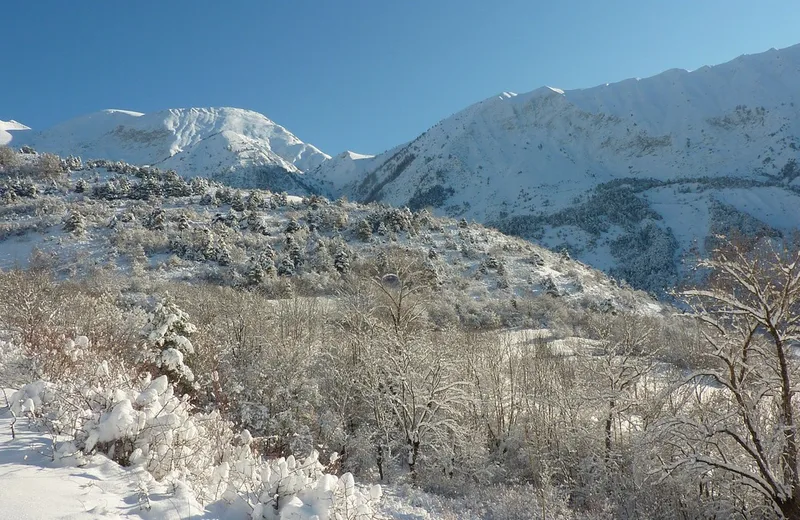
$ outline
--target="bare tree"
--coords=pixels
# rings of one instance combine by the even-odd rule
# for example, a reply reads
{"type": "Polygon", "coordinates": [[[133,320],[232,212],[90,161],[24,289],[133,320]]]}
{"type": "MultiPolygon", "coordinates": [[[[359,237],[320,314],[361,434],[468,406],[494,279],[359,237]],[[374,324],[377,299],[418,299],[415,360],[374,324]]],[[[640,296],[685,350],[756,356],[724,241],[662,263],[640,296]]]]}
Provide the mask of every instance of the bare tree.
{"type": "Polygon", "coordinates": [[[598,382],[598,394],[606,411],[604,423],[604,445],[606,462],[610,460],[615,439],[619,437],[619,432],[625,421],[629,428],[633,425],[630,417],[624,418],[641,405],[648,390],[646,379],[654,367],[656,350],[651,344],[656,331],[653,323],[644,315],[626,314],[615,316],[605,314],[593,316],[589,324],[590,328],[599,341],[587,359],[598,382]]]}
{"type": "MultiPolygon", "coordinates": [[[[664,422],[662,445],[671,447],[670,458],[664,462],[668,472],[680,469],[688,470],[708,485],[730,478],[753,498],[749,504],[736,506],[753,514],[753,508],[765,507],[788,519],[800,519],[800,484],[796,405],[794,401],[800,379],[798,360],[793,351],[800,340],[800,251],[776,248],[770,244],[750,250],[739,244],[728,243],[714,252],[711,259],[700,262],[700,266],[709,272],[708,287],[683,292],[694,316],[701,324],[712,368],[693,373],[677,391],[685,392],[687,385],[696,396],[693,405],[683,405],[677,417],[664,422]]],[[[714,491],[700,487],[707,496],[714,491]]]]}
{"type": "Polygon", "coordinates": [[[34,177],[54,181],[60,179],[65,174],[66,170],[65,166],[61,159],[57,155],[50,153],[43,153],[38,155],[37,159],[26,168],[28,174],[34,177]]]}

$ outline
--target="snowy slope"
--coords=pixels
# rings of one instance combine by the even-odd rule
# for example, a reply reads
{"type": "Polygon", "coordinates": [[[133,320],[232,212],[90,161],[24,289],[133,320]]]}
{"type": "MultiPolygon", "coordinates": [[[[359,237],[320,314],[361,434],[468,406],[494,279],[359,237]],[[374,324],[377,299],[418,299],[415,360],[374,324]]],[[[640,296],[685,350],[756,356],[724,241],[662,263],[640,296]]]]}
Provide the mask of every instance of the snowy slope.
{"type": "MultiPolygon", "coordinates": [[[[769,207],[777,189],[787,209],[800,204],[793,161],[800,159],[800,45],[742,57],[727,63],[690,72],[674,69],[647,79],[634,79],[587,89],[564,91],[546,86],[522,95],[504,93],[476,104],[440,122],[407,145],[370,159],[375,168],[353,175],[348,161],[328,162],[328,178],[342,182],[330,195],[346,195],[353,200],[382,202],[414,209],[428,206],[443,214],[493,224],[554,247],[565,246],[581,258],[613,271],[619,263],[609,244],[629,232],[647,215],[632,215],[621,227],[598,230],[582,224],[565,227],[566,213],[585,204],[602,184],[624,180],[656,179],[675,188],[659,194],[658,206],[648,205],[648,186],[634,186],[633,195],[655,212],[648,215],[664,234],[674,234],[681,247],[673,251],[676,261],[694,240],[702,244],[710,229],[710,218],[689,220],[680,217],[694,211],[708,212],[725,186],[735,187],[738,179],[770,189],[752,191],[750,209],[769,207]],[[696,189],[701,193],[687,198],[683,192],[696,189]]],[[[763,215],[786,229],[794,219],[763,215]]],[[[604,216],[593,205],[591,218],[604,216]]],[[[616,203],[606,192],[605,203],[616,203]]]]}
{"type": "Polygon", "coordinates": [[[30,128],[16,121],[12,120],[8,121],[4,121],[0,120],[0,146],[5,145],[11,142],[14,137],[11,132],[16,131],[29,130],[30,128]]]}
{"type": "Polygon", "coordinates": [[[255,184],[247,181],[249,173],[260,168],[277,169],[294,174],[316,167],[329,157],[313,146],[302,142],[290,132],[259,113],[235,108],[191,108],[187,109],[173,109],[147,114],[121,110],[106,110],[77,118],[40,132],[29,132],[14,136],[13,145],[29,144],[38,150],[65,155],[79,155],[86,159],[107,159],[141,165],[154,165],[164,169],[173,169],[182,175],[221,178],[231,177],[234,182],[245,186],[255,184]]]}
{"type": "Polygon", "coordinates": [[[364,180],[367,173],[380,166],[387,154],[391,154],[403,148],[402,145],[378,156],[366,155],[350,151],[346,151],[325,161],[315,168],[307,172],[305,176],[306,182],[318,192],[326,196],[334,198],[340,194],[342,186],[356,184],[364,180]]]}
{"type": "Polygon", "coordinates": [[[11,437],[11,425],[14,420],[7,408],[0,408],[0,518],[23,520],[63,519],[86,520],[101,518],[180,519],[192,517],[242,519],[246,516],[221,502],[202,507],[187,489],[171,492],[166,485],[159,484],[148,474],[140,469],[125,469],[101,455],[92,456],[88,464],[79,467],[60,464],[52,461],[52,437],[46,432],[39,432],[24,418],[19,418],[15,424],[16,438],[11,437]],[[149,503],[144,503],[140,491],[149,489],[149,503]]]}
{"type": "Polygon", "coordinates": [[[546,197],[551,199],[551,210],[565,206],[574,196],[599,183],[621,177],[651,177],[666,179],[703,176],[776,174],[789,158],[799,157],[800,126],[800,45],[783,50],[742,57],[717,67],[705,67],[692,72],[671,70],[645,80],[630,80],[583,90],[567,91],[544,87],[523,95],[505,93],[472,106],[434,126],[409,145],[394,159],[374,170],[375,178],[342,188],[364,199],[378,199],[397,204],[407,203],[418,191],[439,185],[456,189],[447,205],[470,204],[463,214],[486,221],[503,211],[499,204],[507,205],[506,212],[520,213],[537,211],[546,197]],[[535,190],[530,201],[521,200],[520,189],[535,190]],[[475,194],[487,194],[478,202],[475,194]]]}

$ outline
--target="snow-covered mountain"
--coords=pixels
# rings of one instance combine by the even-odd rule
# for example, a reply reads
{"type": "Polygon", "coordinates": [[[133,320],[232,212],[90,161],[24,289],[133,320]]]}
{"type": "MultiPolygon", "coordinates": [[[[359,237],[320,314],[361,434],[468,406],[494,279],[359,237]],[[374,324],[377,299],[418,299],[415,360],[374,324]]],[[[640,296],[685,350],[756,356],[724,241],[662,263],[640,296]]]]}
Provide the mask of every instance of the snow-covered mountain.
{"type": "Polygon", "coordinates": [[[702,253],[708,234],[736,227],[774,231],[799,226],[800,186],[800,45],[741,57],[724,64],[691,71],[673,69],[647,79],[632,79],[587,89],[564,91],[546,86],[522,95],[504,93],[476,104],[438,123],[409,144],[364,161],[327,161],[320,169],[328,179],[344,181],[326,194],[332,196],[347,195],[351,200],[383,202],[414,209],[428,206],[443,214],[481,221],[539,241],[551,247],[566,248],[581,259],[652,290],[676,277],[680,256],[696,246],[702,253]]]}
{"type": "Polygon", "coordinates": [[[4,121],[0,120],[0,146],[5,145],[11,142],[14,137],[11,132],[14,131],[14,132],[18,131],[29,130],[29,127],[18,122],[13,120],[8,121],[4,121]]]}
{"type": "Polygon", "coordinates": [[[329,157],[314,146],[304,143],[286,129],[257,112],[233,108],[190,108],[166,110],[147,114],[122,110],[106,110],[76,118],[43,131],[16,133],[13,139],[13,145],[30,145],[39,151],[45,151],[63,155],[78,155],[86,159],[94,158],[123,161],[131,164],[156,166],[163,169],[172,169],[185,176],[200,176],[223,180],[233,185],[248,186],[263,186],[270,183],[263,178],[265,171],[269,176],[282,175],[288,178],[303,171],[317,167],[329,157]]]}
{"type": "MultiPolygon", "coordinates": [[[[413,209],[429,207],[440,214],[483,222],[571,254],[639,287],[656,290],[672,284],[682,274],[681,259],[687,254],[702,253],[713,243],[713,235],[734,230],[774,235],[800,226],[800,45],[743,57],[693,71],[673,69],[647,79],[632,79],[581,90],[563,91],[549,86],[521,95],[505,92],[467,108],[432,127],[412,142],[400,145],[375,157],[349,152],[331,158],[258,113],[238,109],[177,109],[147,114],[110,109],[78,118],[44,131],[13,132],[13,145],[28,144],[41,151],[173,168],[184,177],[206,176],[237,187],[261,187],[296,194],[321,193],[333,199],[343,195],[357,202],[377,201],[413,209]]],[[[0,143],[12,136],[11,131],[25,126],[13,122],[0,124],[0,143]]]]}
{"type": "Polygon", "coordinates": [[[305,181],[318,193],[329,194],[342,194],[342,187],[359,184],[365,178],[367,174],[381,165],[387,155],[402,149],[406,145],[402,145],[378,156],[361,154],[350,151],[346,151],[325,161],[315,168],[306,172],[305,181]]]}

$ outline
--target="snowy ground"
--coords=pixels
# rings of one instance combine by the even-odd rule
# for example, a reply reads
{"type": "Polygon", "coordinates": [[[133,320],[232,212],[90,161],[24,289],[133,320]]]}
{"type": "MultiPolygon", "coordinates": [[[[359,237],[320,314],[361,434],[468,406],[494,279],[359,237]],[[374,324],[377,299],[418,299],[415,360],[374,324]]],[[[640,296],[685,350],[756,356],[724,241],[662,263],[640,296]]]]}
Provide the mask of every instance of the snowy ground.
{"type": "Polygon", "coordinates": [[[247,519],[246,512],[233,510],[221,502],[205,507],[200,506],[186,489],[168,489],[153,481],[149,474],[141,470],[128,470],[101,456],[95,456],[83,467],[70,467],[52,461],[52,441],[48,434],[36,431],[23,417],[16,422],[16,439],[11,436],[12,417],[7,407],[0,408],[0,519],[28,520],[61,519],[78,520],[103,518],[114,519],[140,518],[145,519],[247,519]]]}
{"type": "MultiPolygon", "coordinates": [[[[250,518],[249,512],[235,508],[221,501],[202,507],[186,488],[169,488],[154,481],[151,476],[142,470],[124,468],[100,455],[93,456],[88,464],[78,467],[54,462],[52,456],[52,438],[48,433],[39,431],[24,418],[18,418],[15,427],[16,437],[12,439],[11,430],[13,419],[7,407],[1,407],[0,412],[0,520],[73,520],[108,519],[242,520],[250,518]]],[[[384,496],[379,518],[407,520],[434,520],[453,517],[447,514],[430,512],[428,508],[436,510],[437,499],[422,492],[412,492],[402,487],[390,488],[384,496]]]]}

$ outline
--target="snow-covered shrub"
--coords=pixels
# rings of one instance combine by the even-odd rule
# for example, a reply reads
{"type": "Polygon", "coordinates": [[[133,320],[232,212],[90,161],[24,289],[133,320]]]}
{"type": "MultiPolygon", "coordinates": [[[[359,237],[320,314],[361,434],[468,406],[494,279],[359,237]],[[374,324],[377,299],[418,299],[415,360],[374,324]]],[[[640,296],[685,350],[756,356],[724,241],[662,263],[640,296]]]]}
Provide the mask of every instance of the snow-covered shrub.
{"type": "Polygon", "coordinates": [[[12,394],[8,401],[10,409],[17,417],[28,414],[32,417],[40,416],[48,409],[49,405],[55,401],[56,395],[53,384],[42,381],[37,381],[23,386],[17,391],[12,394]]]}
{"type": "Polygon", "coordinates": [[[252,512],[252,519],[279,520],[302,520],[315,518],[319,520],[365,520],[375,518],[375,507],[381,496],[381,488],[377,484],[365,491],[356,487],[352,474],[346,473],[340,477],[324,473],[324,467],[319,463],[317,453],[313,451],[310,456],[298,461],[292,456],[271,461],[261,467],[255,480],[260,482],[258,500],[252,512]]]}
{"type": "Polygon", "coordinates": [[[285,458],[267,461],[254,454],[254,439],[246,430],[237,435],[218,413],[196,414],[186,398],[178,398],[167,376],[134,380],[110,372],[107,361],[99,364],[94,378],[57,384],[39,381],[24,386],[10,398],[12,409],[18,417],[27,416],[40,421],[65,441],[56,443],[54,457],[64,461],[80,462],[93,453],[101,453],[122,464],[143,467],[159,481],[186,482],[202,502],[223,499],[248,503],[254,519],[332,519],[368,519],[374,517],[375,506],[382,494],[379,485],[365,491],[356,487],[352,475],[346,474],[339,478],[326,473],[315,451],[305,459],[285,458]]]}
{"type": "Polygon", "coordinates": [[[35,161],[26,164],[24,173],[36,179],[55,180],[59,179],[66,171],[66,164],[56,155],[49,153],[43,153],[38,155],[35,161]]]}

